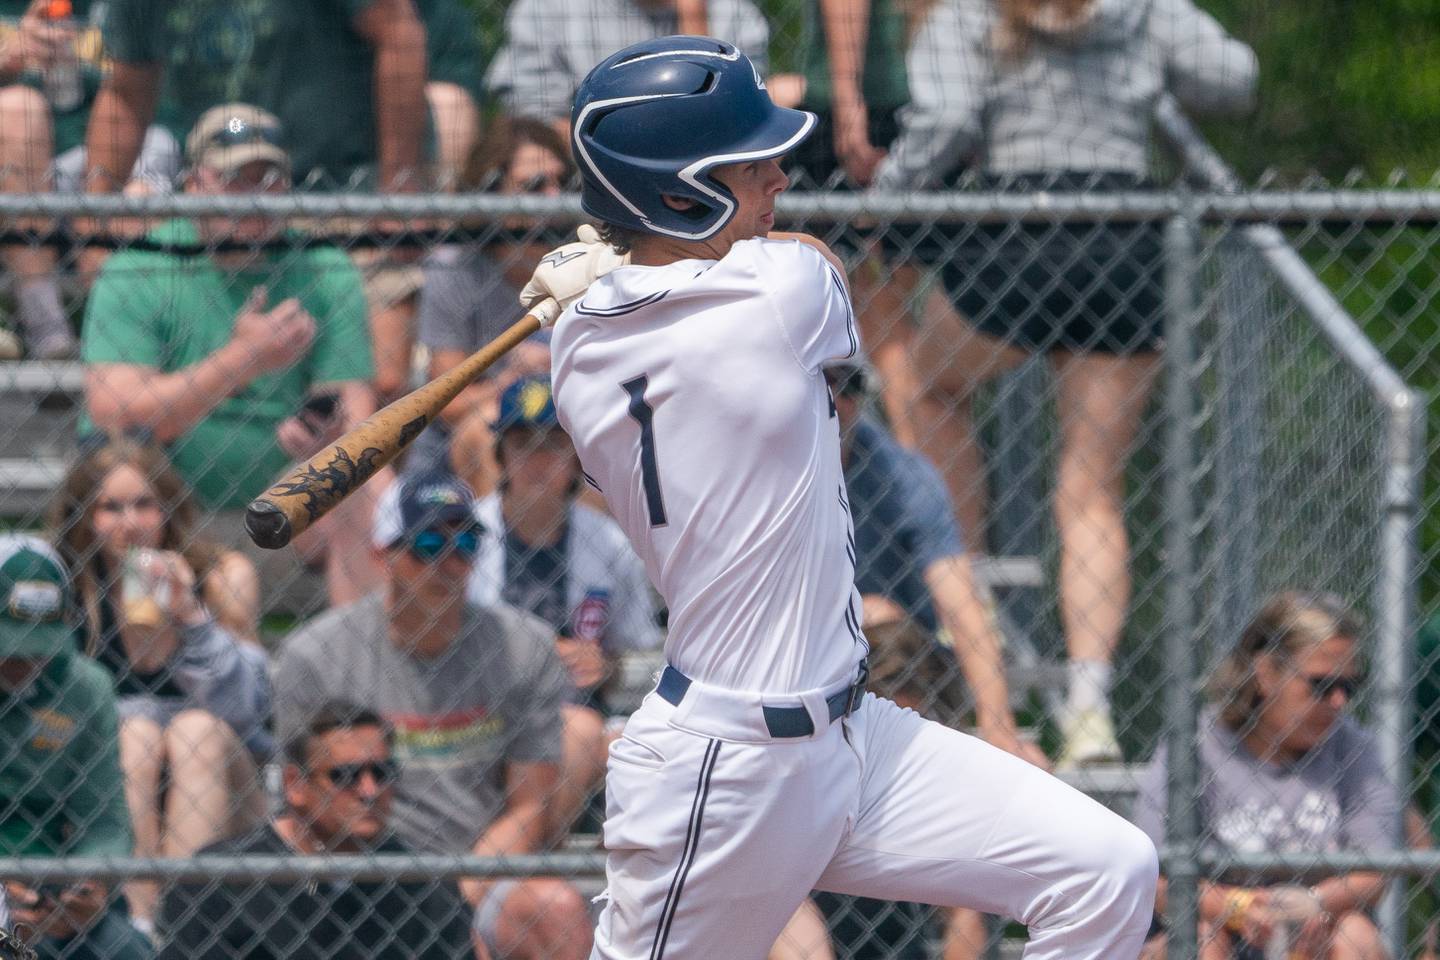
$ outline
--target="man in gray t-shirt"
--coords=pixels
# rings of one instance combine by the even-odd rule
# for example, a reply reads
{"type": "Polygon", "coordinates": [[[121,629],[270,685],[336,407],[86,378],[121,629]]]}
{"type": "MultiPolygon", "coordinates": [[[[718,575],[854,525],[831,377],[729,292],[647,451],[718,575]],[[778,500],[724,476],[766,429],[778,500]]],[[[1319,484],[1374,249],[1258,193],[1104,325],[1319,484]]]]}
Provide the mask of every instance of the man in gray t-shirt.
{"type": "MultiPolygon", "coordinates": [[[[472,492],[452,476],[427,474],[403,479],[397,500],[400,520],[384,550],[387,582],[380,592],[309,622],[286,641],[274,674],[276,713],[282,739],[305,727],[313,706],[336,697],[380,713],[395,729],[394,757],[401,769],[391,821],[400,837],[414,848],[431,852],[500,856],[537,852],[550,838],[549,810],[557,785],[561,745],[560,705],[569,683],[556,656],[549,626],[504,604],[481,608],[465,603],[465,589],[480,541],[472,492]]],[[[475,929],[495,953],[581,960],[588,955],[591,933],[585,904],[571,886],[555,877],[515,881],[462,880],[462,892],[476,908],[475,929]]]]}

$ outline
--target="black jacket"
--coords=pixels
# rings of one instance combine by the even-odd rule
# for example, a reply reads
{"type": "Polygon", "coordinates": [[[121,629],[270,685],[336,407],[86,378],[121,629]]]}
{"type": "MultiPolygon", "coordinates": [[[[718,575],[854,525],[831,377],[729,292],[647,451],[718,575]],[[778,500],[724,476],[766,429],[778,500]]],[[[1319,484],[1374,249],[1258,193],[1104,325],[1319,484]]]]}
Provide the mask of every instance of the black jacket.
{"type": "MultiPolygon", "coordinates": [[[[433,960],[456,960],[473,956],[470,939],[469,909],[464,906],[452,881],[400,882],[297,881],[293,882],[176,884],[166,895],[161,908],[162,960],[322,960],[433,960]]],[[[285,855],[293,852],[269,824],[250,834],[210,845],[201,854],[252,854],[285,855]]],[[[388,839],[376,846],[376,853],[410,852],[398,840],[388,839]]]]}

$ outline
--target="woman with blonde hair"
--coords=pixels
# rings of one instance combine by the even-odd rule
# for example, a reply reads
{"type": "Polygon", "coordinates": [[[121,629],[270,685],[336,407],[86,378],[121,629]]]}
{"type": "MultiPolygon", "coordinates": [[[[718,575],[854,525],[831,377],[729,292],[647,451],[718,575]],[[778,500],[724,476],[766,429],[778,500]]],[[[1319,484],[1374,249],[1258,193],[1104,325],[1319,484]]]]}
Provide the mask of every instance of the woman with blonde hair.
{"type": "MultiPolygon", "coordinates": [[[[195,539],[196,510],[188,491],[161,449],[133,438],[97,436],[86,443],[61,485],[50,515],[53,538],[74,575],[82,612],[84,649],[114,676],[121,719],[120,752],[138,856],[185,856],[231,831],[243,829],[264,813],[256,761],[271,749],[266,723],[270,697],[266,660],[257,643],[258,584],[254,567],[242,555],[195,539]]],[[[142,926],[153,917],[159,887],[150,881],[135,881],[127,890],[133,915],[142,926]]]]}
{"type": "MultiPolygon", "coordinates": [[[[1070,659],[1069,695],[1059,720],[1065,740],[1060,766],[1120,759],[1109,704],[1113,657],[1123,630],[1131,593],[1123,469],[1151,390],[1162,342],[1162,271],[1160,229],[1155,223],[969,224],[938,231],[915,249],[917,257],[939,268],[944,293],[930,296],[911,353],[920,390],[912,416],[918,446],[945,474],[964,534],[972,544],[983,545],[987,500],[983,456],[971,417],[977,389],[1036,355],[1045,356],[1055,382],[1058,452],[1053,506],[1060,542],[1059,607],[1070,659]]],[[[1150,124],[1155,103],[1168,90],[1192,110],[1241,110],[1251,103],[1257,72],[1254,54],[1188,0],[940,0],[924,14],[906,61],[912,102],[902,112],[901,133],[875,179],[880,189],[933,188],[957,183],[961,171],[972,170],[984,189],[1021,193],[1127,191],[1149,186],[1150,124]]]]}
{"type": "MultiPolygon", "coordinates": [[[[1287,592],[1273,596],[1255,616],[1213,676],[1209,689],[1212,705],[1201,719],[1199,815],[1206,841],[1232,852],[1316,853],[1346,850],[1380,851],[1398,848],[1400,807],[1397,791],[1381,765],[1374,738],[1349,716],[1347,709],[1362,681],[1361,623],[1334,595],[1287,592]]],[[[1357,871],[1330,876],[1313,885],[1269,884],[1251,875],[1201,885],[1201,960],[1256,960],[1278,954],[1297,960],[1380,960],[1388,956],[1370,914],[1384,892],[1384,878],[1377,872],[1357,871]]],[[[1162,746],[1143,777],[1135,821],[1159,845],[1165,840],[1167,758],[1162,746]]],[[[1155,940],[1146,958],[1163,958],[1163,940],[1155,940]]],[[[1166,888],[1163,876],[1157,897],[1157,913],[1163,912],[1166,888]]]]}

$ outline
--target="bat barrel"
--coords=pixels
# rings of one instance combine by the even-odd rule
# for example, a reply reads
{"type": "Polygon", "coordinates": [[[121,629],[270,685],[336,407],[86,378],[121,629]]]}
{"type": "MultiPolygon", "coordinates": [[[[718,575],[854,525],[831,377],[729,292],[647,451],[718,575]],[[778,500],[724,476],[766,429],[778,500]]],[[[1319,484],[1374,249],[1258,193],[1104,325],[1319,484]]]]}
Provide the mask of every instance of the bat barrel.
{"type": "Polygon", "coordinates": [[[264,499],[257,499],[247,506],[244,518],[245,529],[253,542],[264,549],[278,549],[287,545],[293,537],[293,527],[288,517],[276,504],[264,499]]]}

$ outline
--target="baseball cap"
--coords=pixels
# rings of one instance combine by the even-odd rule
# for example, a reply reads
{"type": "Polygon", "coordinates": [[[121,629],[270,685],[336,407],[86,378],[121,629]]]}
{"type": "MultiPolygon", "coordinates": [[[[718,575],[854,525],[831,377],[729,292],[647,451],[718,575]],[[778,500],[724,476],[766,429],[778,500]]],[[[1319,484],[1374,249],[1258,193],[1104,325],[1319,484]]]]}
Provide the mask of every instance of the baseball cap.
{"type": "Polygon", "coordinates": [[[33,658],[48,658],[63,650],[72,637],[72,628],[65,618],[71,600],[68,574],[64,563],[52,547],[39,538],[17,534],[2,534],[0,538],[0,623],[0,657],[33,658]]]}
{"type": "Polygon", "coordinates": [[[533,374],[514,381],[501,395],[498,417],[491,427],[497,435],[515,427],[542,430],[558,426],[558,416],[553,401],[550,378],[542,374],[533,374]]]}
{"type": "Polygon", "coordinates": [[[203,166],[231,174],[253,161],[267,161],[290,171],[291,160],[283,145],[283,127],[276,116],[258,107],[241,103],[231,103],[212,107],[201,115],[186,139],[186,159],[191,167],[203,166]]]}
{"type": "Polygon", "coordinates": [[[432,472],[403,478],[384,493],[377,504],[372,534],[373,544],[382,549],[393,547],[404,538],[425,529],[443,525],[454,526],[479,525],[474,513],[476,499],[469,486],[451,474],[432,472]]]}

